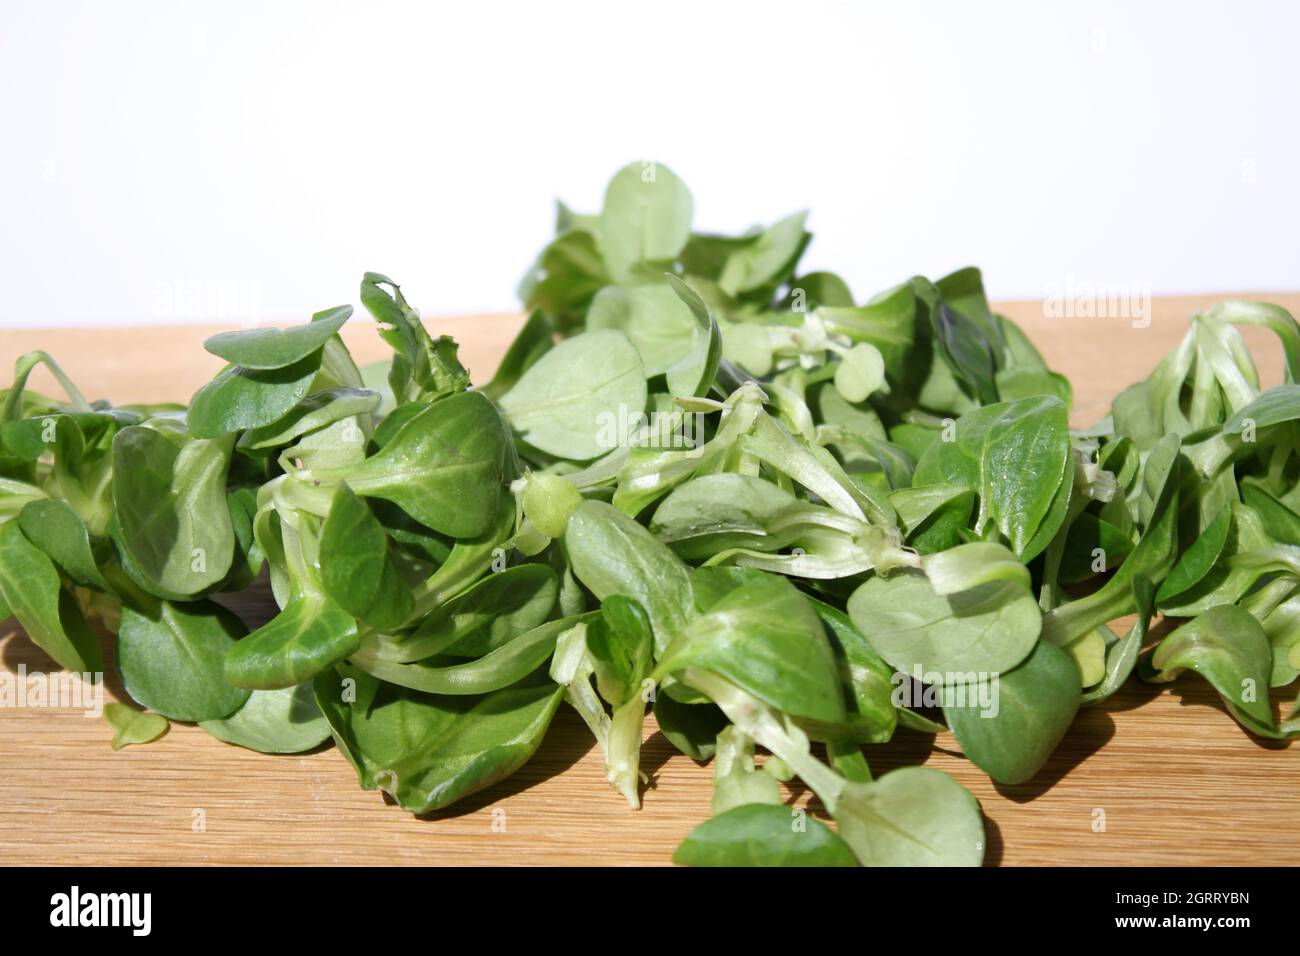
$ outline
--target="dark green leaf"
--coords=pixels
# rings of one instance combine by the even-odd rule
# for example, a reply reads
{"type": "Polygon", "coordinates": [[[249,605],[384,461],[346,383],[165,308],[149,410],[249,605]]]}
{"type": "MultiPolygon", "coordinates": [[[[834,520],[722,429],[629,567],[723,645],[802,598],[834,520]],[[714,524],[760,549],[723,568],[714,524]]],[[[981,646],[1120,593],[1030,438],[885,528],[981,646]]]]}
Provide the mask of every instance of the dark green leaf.
{"type": "Polygon", "coordinates": [[[233,365],[262,370],[277,369],[294,364],[318,351],[343,325],[352,314],[352,307],[345,305],[317,313],[309,323],[285,329],[263,328],[221,333],[210,337],[204,342],[204,348],[233,365]]]}
{"type": "Polygon", "coordinates": [[[81,674],[94,674],[103,671],[99,641],[90,630],[75,599],[62,587],[58,571],[47,555],[26,539],[17,520],[0,523],[0,602],[18,621],[29,638],[64,669],[81,674]]]}
{"type": "Polygon", "coordinates": [[[704,822],[692,831],[674,853],[673,862],[689,866],[832,866],[836,867],[857,866],[857,861],[849,847],[824,824],[801,811],[781,805],[761,804],[745,804],[704,822]]]}
{"type": "Polygon", "coordinates": [[[243,705],[249,692],[229,683],[222,672],[226,656],[246,630],[235,614],[209,601],[178,604],[162,601],[140,609],[124,606],[118,638],[118,666],[129,694],[140,704],[173,720],[198,721],[225,718],[243,705]]]}
{"type": "Polygon", "coordinates": [[[355,619],[325,595],[307,592],[295,597],[269,622],[250,634],[231,649],[225,660],[225,678],[236,687],[258,689],[276,689],[294,686],[309,680],[355,651],[360,645],[355,619]]]}
{"type": "Polygon", "coordinates": [[[192,397],[187,415],[190,432],[197,438],[211,439],[242,430],[259,428],[278,422],[306,395],[320,368],[322,352],[317,350],[289,365],[273,369],[257,370],[236,365],[228,366],[192,397]]]}
{"type": "Polygon", "coordinates": [[[145,579],[167,594],[196,595],[221,581],[229,570],[234,557],[235,537],[224,489],[234,438],[179,440],[147,426],[132,426],[119,431],[113,439],[113,498],[121,543],[145,579]]]}
{"type": "Polygon", "coordinates": [[[1030,656],[1009,672],[981,682],[982,686],[960,685],[945,688],[945,695],[952,701],[944,707],[944,716],[967,757],[999,783],[1016,785],[1032,778],[1044,764],[1066,732],[1080,704],[1080,678],[1078,669],[1068,654],[1046,642],[1039,642],[1030,656]]]}
{"type": "Polygon", "coordinates": [[[345,479],[356,495],[388,499],[427,527],[463,539],[481,534],[489,528],[501,504],[508,437],[498,412],[487,398],[476,392],[463,392],[430,404],[406,422],[382,449],[359,465],[317,469],[312,476],[318,480],[345,479]]]}
{"type": "Polygon", "coordinates": [[[562,697],[562,688],[549,682],[516,686],[481,697],[439,697],[398,688],[349,672],[353,685],[348,702],[344,678],[331,668],[316,679],[315,695],[340,747],[356,769],[363,789],[384,789],[407,811],[424,813],[444,807],[513,774],[535,752],[562,697]]]}
{"type": "Polygon", "coordinates": [[[389,539],[382,526],[365,503],[352,492],[346,483],[340,483],[334,494],[329,513],[321,527],[320,548],[321,582],[327,594],[349,614],[381,630],[395,630],[406,624],[414,611],[414,597],[389,553],[389,539]]]}

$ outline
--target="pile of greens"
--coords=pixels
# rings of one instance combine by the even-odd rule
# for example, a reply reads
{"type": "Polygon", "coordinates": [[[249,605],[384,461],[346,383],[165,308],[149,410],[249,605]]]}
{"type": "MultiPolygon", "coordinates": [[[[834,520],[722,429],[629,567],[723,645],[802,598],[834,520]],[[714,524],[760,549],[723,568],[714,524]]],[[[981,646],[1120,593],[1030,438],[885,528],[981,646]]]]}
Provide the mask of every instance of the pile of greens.
{"type": "Polygon", "coordinates": [[[918,766],[874,776],[862,749],[902,733],[947,734],[994,781],[1015,785],[1037,774],[1081,708],[1106,700],[1132,676],[1163,683],[1190,669],[1210,682],[1249,733],[1278,740],[1300,735],[1300,715],[1278,722],[1268,692],[1300,677],[1300,326],[1278,307],[1231,301],[1193,317],[1187,337],[1093,429],[1069,429],[1071,390],[1013,323],[991,311],[977,270],[906,281],[859,303],[837,275],[798,270],[810,237],[802,213],[735,237],[692,232],[692,195],[667,167],[636,163],[615,175],[597,216],[559,208],[557,230],[519,290],[530,316],[492,380],[474,389],[451,338],[432,338],[393,280],[367,273],[359,296],[394,354],[384,365],[359,370],[338,334],[352,308],[330,308],[299,327],[220,333],[204,346],[229,364],[184,406],[89,403],[44,352],[21,356],[0,410],[0,605],[60,667],[93,675],[104,670],[94,619],[116,634],[116,667],[133,702],[106,708],[115,747],[157,739],[172,721],[194,722],[222,741],[268,753],[300,753],[334,739],[366,789],[382,789],[413,814],[440,809],[513,773],[536,751],[561,703],[577,710],[600,746],[611,787],[637,808],[645,779],[638,756],[648,713],[678,750],[714,767],[713,811],[674,855],[683,864],[976,865],[984,858],[983,818],[974,797],[948,774],[918,766]],[[1266,325],[1283,342],[1286,384],[1265,391],[1236,325],[1266,325]],[[218,600],[266,577],[279,613],[252,632],[218,600]],[[781,784],[799,777],[835,826],[792,809],[781,784]],[[67,394],[61,401],[26,388],[29,372],[44,362],[67,394]],[[1156,612],[1186,622],[1148,642],[1156,612]],[[1136,613],[1123,635],[1109,625],[1136,613]]]}

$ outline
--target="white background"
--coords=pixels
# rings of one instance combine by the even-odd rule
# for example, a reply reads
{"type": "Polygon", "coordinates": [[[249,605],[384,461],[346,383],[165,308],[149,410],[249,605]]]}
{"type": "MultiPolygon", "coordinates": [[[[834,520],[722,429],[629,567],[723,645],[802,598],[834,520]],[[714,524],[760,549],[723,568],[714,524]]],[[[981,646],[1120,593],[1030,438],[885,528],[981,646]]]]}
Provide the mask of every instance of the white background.
{"type": "Polygon", "coordinates": [[[994,297],[1039,297],[1070,283],[1149,285],[1155,293],[1300,288],[1300,5],[1283,3],[873,4],[647,3],[529,4],[2,2],[0,8],[0,326],[195,321],[303,320],[314,309],[355,300],[361,272],[374,268],[399,279],[425,314],[515,309],[514,285],[552,229],[552,197],[594,212],[609,176],[626,161],[654,157],[674,168],[695,191],[697,226],[734,231],[806,206],[816,238],[805,263],[843,273],[859,298],[910,275],[979,264],[994,297]]]}

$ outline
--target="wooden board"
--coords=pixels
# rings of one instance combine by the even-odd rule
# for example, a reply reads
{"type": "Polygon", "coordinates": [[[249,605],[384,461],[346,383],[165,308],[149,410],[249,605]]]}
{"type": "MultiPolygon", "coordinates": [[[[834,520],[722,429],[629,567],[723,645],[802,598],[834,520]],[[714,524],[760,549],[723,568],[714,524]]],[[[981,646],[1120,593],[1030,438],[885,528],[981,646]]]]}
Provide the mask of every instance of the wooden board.
{"type": "MultiPolygon", "coordinates": [[[[195,727],[175,725],[159,743],[111,752],[107,725],[71,709],[0,707],[0,864],[664,864],[681,838],[709,813],[710,771],[675,753],[649,720],[642,764],[654,779],[635,813],[607,786],[589,735],[577,716],[563,707],[537,756],[514,777],[429,819],[414,819],[376,793],[360,791],[348,762],[332,748],[302,756],[264,756],[220,743],[195,727]]],[[[879,770],[920,762],[951,772],[977,795],[987,816],[989,862],[1007,864],[1294,864],[1300,836],[1300,816],[1284,812],[1300,787],[1300,753],[1250,738],[1227,716],[1207,684],[1192,675],[1159,692],[1133,683],[1104,706],[1083,711],[1044,771],[1029,785],[998,787],[954,752],[952,737],[929,738],[903,732],[888,746],[870,748],[869,761],[879,770]]],[[[52,352],[88,394],[126,401],[186,400],[221,364],[199,347],[212,328],[188,326],[106,330],[12,330],[0,332],[0,368],[34,347],[52,352]]],[[[1048,317],[1039,303],[1003,303],[1000,308],[1021,323],[1053,367],[1068,374],[1076,386],[1075,425],[1088,424],[1105,413],[1110,397],[1151,368],[1181,337],[1189,314],[1213,298],[1157,299],[1149,328],[1120,319],[1048,317]]],[[[476,381],[485,380],[519,324],[518,316],[430,320],[431,329],[455,335],[476,381]]],[[[0,669],[48,672],[53,664],[8,623],[0,626],[0,669]]],[[[1266,332],[1247,331],[1268,385],[1280,380],[1280,351],[1266,332]]],[[[385,349],[363,319],[349,324],[344,335],[362,362],[382,357],[385,349]]],[[[1300,315],[1300,295],[1258,296],[1279,303],[1300,315]]],[[[35,387],[55,390],[47,378],[36,376],[35,387]]],[[[242,610],[266,616],[266,604],[242,610]]],[[[122,693],[110,674],[109,695],[122,693]]]]}

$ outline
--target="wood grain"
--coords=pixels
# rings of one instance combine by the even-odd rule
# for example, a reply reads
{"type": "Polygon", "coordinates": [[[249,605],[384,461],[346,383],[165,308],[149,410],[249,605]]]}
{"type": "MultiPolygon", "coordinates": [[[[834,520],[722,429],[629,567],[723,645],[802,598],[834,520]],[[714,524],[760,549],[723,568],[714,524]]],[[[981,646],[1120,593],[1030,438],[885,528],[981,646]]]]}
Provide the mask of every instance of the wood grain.
{"type": "MultiPolygon", "coordinates": [[[[429,819],[414,819],[377,793],[360,791],[350,765],[332,748],[301,756],[269,757],[220,743],[193,726],[175,725],[161,741],[113,753],[107,725],[72,709],[2,707],[0,711],[0,864],[664,864],[684,835],[709,813],[710,771],[675,753],[649,720],[643,759],[653,778],[641,811],[632,812],[604,781],[599,758],[580,719],[563,707],[537,755],[514,777],[429,819]]],[[[1248,736],[1227,716],[1209,686],[1192,675],[1159,692],[1133,683],[1102,707],[1083,711],[1040,777],[1026,786],[997,787],[956,753],[950,736],[933,739],[903,731],[887,746],[868,748],[873,769],[921,763],[951,772],[976,794],[987,816],[989,863],[1104,865],[1164,864],[1293,865],[1300,836],[1300,816],[1284,812],[1300,786],[1300,755],[1248,736]]],[[[18,354],[39,347],[52,352],[88,394],[126,401],[184,400],[220,366],[199,344],[217,329],[191,326],[104,330],[13,330],[0,332],[0,362],[7,368],[18,354]]],[[[1075,425],[1089,424],[1104,413],[1113,394],[1148,371],[1183,334],[1188,315],[1214,298],[1156,299],[1150,327],[1136,328],[1126,319],[1051,319],[1039,303],[1004,303],[999,307],[1022,324],[1053,367],[1069,375],[1075,386],[1075,425]]],[[[430,327],[456,336],[476,380],[484,381],[520,323],[515,315],[429,321],[430,327]]],[[[0,626],[0,670],[50,671],[54,665],[9,623],[0,626]]],[[[1247,331],[1268,385],[1280,380],[1280,351],[1266,332],[1247,331]]],[[[344,332],[361,363],[382,357],[384,348],[363,321],[354,321],[344,332]]],[[[1300,295],[1256,295],[1263,298],[1300,313],[1300,295]]],[[[241,612],[265,617],[264,601],[241,612]]],[[[35,387],[54,391],[51,381],[37,375],[35,387]]],[[[109,696],[122,695],[110,674],[109,696]]]]}

